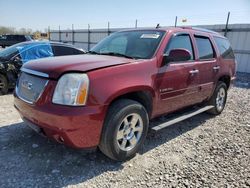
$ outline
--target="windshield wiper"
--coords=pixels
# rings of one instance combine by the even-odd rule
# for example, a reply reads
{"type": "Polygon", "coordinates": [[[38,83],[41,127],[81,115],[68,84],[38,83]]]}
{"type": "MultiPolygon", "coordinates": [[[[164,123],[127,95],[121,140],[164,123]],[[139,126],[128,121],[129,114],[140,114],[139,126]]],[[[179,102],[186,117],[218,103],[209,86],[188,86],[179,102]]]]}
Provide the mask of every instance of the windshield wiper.
{"type": "Polygon", "coordinates": [[[127,58],[132,59],[136,59],[134,57],[128,56],[127,55],[114,52],[108,52],[104,53],[98,53],[101,55],[105,55],[118,56],[127,58]]]}

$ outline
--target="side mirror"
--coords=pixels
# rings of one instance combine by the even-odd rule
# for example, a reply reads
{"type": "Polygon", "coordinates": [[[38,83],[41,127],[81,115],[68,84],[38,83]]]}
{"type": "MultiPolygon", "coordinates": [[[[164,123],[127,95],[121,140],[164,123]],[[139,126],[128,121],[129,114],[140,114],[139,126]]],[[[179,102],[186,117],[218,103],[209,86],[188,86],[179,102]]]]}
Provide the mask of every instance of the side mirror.
{"type": "Polygon", "coordinates": [[[174,49],[170,51],[169,54],[169,55],[164,54],[163,57],[163,65],[168,64],[166,63],[172,62],[187,61],[191,59],[191,54],[188,50],[184,49],[174,49]]]}

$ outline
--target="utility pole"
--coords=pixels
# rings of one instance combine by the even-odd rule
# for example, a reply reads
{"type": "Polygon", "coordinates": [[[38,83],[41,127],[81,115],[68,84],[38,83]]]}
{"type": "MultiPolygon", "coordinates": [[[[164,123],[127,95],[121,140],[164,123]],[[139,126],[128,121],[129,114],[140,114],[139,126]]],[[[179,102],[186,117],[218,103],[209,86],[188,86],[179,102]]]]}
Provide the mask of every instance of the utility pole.
{"type": "Polygon", "coordinates": [[[73,46],[75,42],[74,39],[74,24],[72,24],[72,44],[73,46]]]}
{"type": "Polygon", "coordinates": [[[50,41],[50,26],[48,26],[48,38],[50,41]]]}
{"type": "Polygon", "coordinates": [[[175,27],[177,27],[177,21],[178,17],[176,15],[175,20],[175,27]]]}
{"type": "Polygon", "coordinates": [[[90,49],[90,24],[88,24],[88,52],[90,49]]]}
{"type": "Polygon", "coordinates": [[[110,35],[110,22],[108,22],[108,35],[110,35]]]}
{"type": "Polygon", "coordinates": [[[227,35],[228,29],[228,25],[230,16],[230,12],[228,12],[228,14],[225,28],[224,36],[226,37],[227,35]]]}
{"type": "Polygon", "coordinates": [[[59,42],[61,42],[61,33],[60,24],[59,27],[59,42]]]}

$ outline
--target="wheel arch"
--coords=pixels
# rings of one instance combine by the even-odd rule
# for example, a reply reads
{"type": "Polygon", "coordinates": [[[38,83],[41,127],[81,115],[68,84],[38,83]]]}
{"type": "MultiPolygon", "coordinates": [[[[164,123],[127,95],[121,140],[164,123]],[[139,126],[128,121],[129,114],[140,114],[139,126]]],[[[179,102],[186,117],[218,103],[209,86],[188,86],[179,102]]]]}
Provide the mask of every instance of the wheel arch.
{"type": "Polygon", "coordinates": [[[221,81],[225,83],[227,87],[227,89],[229,89],[231,82],[231,77],[228,75],[223,75],[219,77],[217,83],[220,81],[221,81]]]}
{"type": "Polygon", "coordinates": [[[151,116],[153,109],[154,98],[155,94],[153,89],[148,87],[139,87],[141,88],[134,87],[136,88],[125,89],[127,90],[117,92],[117,93],[110,98],[109,99],[107,103],[108,103],[108,108],[114,103],[119,100],[122,99],[128,99],[136,101],[143,105],[147,111],[149,118],[151,116]]]}

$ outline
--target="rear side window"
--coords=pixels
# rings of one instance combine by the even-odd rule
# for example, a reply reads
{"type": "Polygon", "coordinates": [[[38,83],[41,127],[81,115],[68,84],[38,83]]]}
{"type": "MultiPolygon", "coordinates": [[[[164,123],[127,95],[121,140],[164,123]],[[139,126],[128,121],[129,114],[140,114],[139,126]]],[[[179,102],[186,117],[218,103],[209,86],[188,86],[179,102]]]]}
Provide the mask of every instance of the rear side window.
{"type": "Polygon", "coordinates": [[[191,54],[191,60],[193,60],[194,59],[192,43],[191,42],[190,36],[187,34],[180,34],[182,35],[178,35],[171,38],[170,42],[169,42],[165,51],[165,54],[169,54],[171,50],[176,49],[184,49],[188,50],[191,54]]]}
{"type": "Polygon", "coordinates": [[[221,58],[228,59],[234,59],[235,57],[231,46],[228,40],[224,38],[218,37],[214,37],[215,41],[216,44],[219,50],[220,54],[223,57],[221,58]]]}
{"type": "Polygon", "coordinates": [[[72,55],[83,54],[83,52],[81,52],[81,51],[74,48],[67,47],[63,46],[52,46],[54,53],[55,56],[63,56],[72,55]]]}
{"type": "Polygon", "coordinates": [[[215,56],[214,50],[211,43],[209,38],[201,36],[195,36],[195,38],[198,50],[199,55],[199,59],[201,60],[205,60],[214,58],[215,56]]]}

